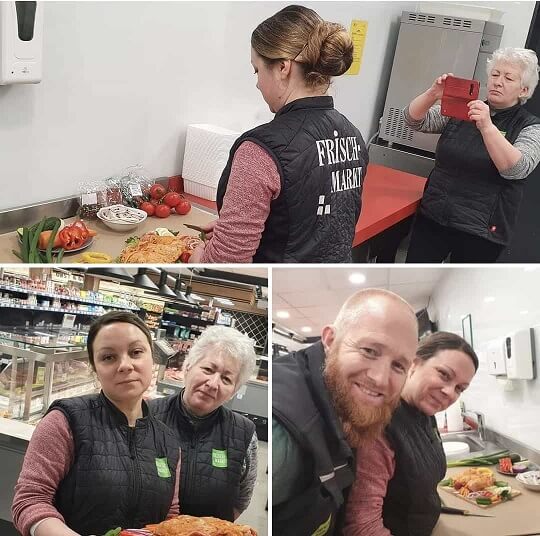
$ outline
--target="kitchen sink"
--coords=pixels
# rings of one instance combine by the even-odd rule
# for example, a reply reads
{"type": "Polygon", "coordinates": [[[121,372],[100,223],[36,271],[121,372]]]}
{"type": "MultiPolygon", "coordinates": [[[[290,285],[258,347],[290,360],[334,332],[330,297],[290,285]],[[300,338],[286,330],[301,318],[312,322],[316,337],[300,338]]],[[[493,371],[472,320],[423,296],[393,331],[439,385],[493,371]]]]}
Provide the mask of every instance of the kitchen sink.
{"type": "Polygon", "coordinates": [[[485,450],[485,443],[479,436],[476,432],[472,433],[462,432],[453,432],[455,433],[440,434],[443,442],[461,442],[466,443],[469,447],[471,453],[485,450]]]}
{"type": "Polygon", "coordinates": [[[442,442],[462,442],[469,445],[470,453],[474,456],[488,454],[503,450],[504,448],[490,441],[484,441],[476,430],[471,431],[455,432],[441,434],[442,442]]]}

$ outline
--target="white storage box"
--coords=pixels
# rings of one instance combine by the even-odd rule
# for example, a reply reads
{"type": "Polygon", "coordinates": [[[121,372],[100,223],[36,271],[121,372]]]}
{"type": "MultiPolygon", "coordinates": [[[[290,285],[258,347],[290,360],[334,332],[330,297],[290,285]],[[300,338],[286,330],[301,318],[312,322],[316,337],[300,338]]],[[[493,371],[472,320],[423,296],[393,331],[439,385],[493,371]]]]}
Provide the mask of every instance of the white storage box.
{"type": "Polygon", "coordinates": [[[215,200],[217,188],[220,177],[228,159],[230,150],[235,140],[239,137],[240,133],[217,126],[208,124],[188,124],[182,172],[185,192],[206,199],[215,200]]]}

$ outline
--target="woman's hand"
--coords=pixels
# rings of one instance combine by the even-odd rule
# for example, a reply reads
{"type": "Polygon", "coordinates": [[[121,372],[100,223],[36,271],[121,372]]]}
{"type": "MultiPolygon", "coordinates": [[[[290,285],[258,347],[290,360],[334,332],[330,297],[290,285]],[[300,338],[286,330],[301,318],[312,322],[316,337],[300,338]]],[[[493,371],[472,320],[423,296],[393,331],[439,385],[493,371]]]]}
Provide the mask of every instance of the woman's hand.
{"type": "Polygon", "coordinates": [[[490,111],[489,106],[485,103],[479,100],[475,100],[468,103],[469,110],[468,115],[471,120],[475,122],[476,126],[481,133],[483,133],[489,130],[494,126],[491,119],[490,111]]]}
{"type": "Polygon", "coordinates": [[[433,83],[431,87],[427,91],[431,97],[435,100],[440,100],[442,97],[444,89],[445,81],[448,76],[454,76],[453,73],[445,73],[438,77],[433,83]]]}
{"type": "Polygon", "coordinates": [[[193,251],[188,261],[188,263],[192,264],[195,263],[200,263],[205,249],[206,244],[204,242],[200,244],[193,250],[193,251]]]}
{"type": "Polygon", "coordinates": [[[218,220],[217,219],[207,223],[199,226],[205,233],[205,240],[210,240],[212,237],[214,228],[218,220]]]}
{"type": "Polygon", "coordinates": [[[436,101],[441,99],[443,93],[445,80],[449,76],[453,76],[453,73],[445,73],[438,77],[433,83],[431,87],[413,99],[408,107],[408,112],[411,118],[415,121],[420,121],[424,119],[429,110],[436,102],[436,101]]]}

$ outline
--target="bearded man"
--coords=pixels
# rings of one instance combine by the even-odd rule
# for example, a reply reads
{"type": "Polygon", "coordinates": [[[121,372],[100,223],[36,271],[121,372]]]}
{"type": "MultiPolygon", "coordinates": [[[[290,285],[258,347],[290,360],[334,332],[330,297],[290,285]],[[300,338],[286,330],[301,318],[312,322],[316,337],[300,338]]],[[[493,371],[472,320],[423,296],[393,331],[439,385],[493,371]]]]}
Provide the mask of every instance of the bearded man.
{"type": "Polygon", "coordinates": [[[418,338],[418,327],[415,313],[407,302],[394,293],[380,289],[364,289],[354,294],[344,303],[333,324],[323,328],[321,341],[305,349],[274,360],[272,367],[272,404],[273,412],[272,435],[272,503],[273,535],[278,536],[327,536],[340,534],[341,519],[348,491],[354,479],[355,470],[354,449],[380,435],[398,404],[407,373],[414,360],[418,338]]]}

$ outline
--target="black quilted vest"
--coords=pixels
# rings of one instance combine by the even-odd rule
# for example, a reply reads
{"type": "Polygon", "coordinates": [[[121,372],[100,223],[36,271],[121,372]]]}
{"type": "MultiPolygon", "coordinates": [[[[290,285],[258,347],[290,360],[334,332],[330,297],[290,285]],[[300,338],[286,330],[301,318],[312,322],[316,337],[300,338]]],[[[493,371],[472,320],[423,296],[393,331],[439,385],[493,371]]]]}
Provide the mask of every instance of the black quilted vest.
{"type": "Polygon", "coordinates": [[[340,534],[340,526],[347,495],[355,476],[355,463],[353,454],[344,437],[342,428],[329,398],[322,374],[325,361],[325,352],[320,342],[305,349],[274,360],[272,370],[272,414],[288,431],[301,449],[306,461],[305,468],[312,467],[312,475],[305,490],[286,502],[272,507],[273,533],[280,536],[327,536],[340,534]]]}
{"type": "Polygon", "coordinates": [[[129,427],[125,416],[101,393],[54,401],[48,411],[61,410],[66,417],[73,435],[75,451],[74,464],[58,488],[55,498],[55,506],[64,517],[67,525],[74,531],[83,535],[93,534],[100,535],[114,527],[140,528],[149,523],[158,523],[166,518],[173,498],[176,469],[179,455],[178,444],[173,432],[160,422],[149,416],[147,406],[143,403],[144,417],[137,420],[134,428],[129,427]]]}
{"type": "Polygon", "coordinates": [[[175,431],[179,438],[182,456],[179,497],[180,513],[197,516],[212,516],[234,521],[233,509],[237,498],[243,465],[248,447],[255,431],[255,425],[249,419],[222,406],[195,426],[181,405],[181,394],[150,401],[149,406],[153,415],[175,431]]]}
{"type": "Polygon", "coordinates": [[[446,461],[435,419],[424,414],[402,400],[386,430],[387,437],[395,453],[395,474],[388,484],[387,491],[383,506],[383,524],[395,536],[430,536],[440,516],[441,505],[436,485],[444,478],[446,470],[446,461]]]}
{"type": "Polygon", "coordinates": [[[297,263],[350,262],[356,223],[360,215],[362,186],[368,163],[368,155],[361,133],[344,116],[334,109],[333,100],[330,96],[300,98],[284,106],[269,123],[257,127],[243,134],[232,147],[227,165],[220,179],[217,192],[217,206],[220,211],[227,186],[234,154],[239,145],[245,141],[253,141],[271,155],[277,166],[281,181],[280,195],[272,202],[259,247],[252,261],[263,263],[297,263]]]}
{"type": "MultiPolygon", "coordinates": [[[[441,135],[436,149],[435,166],[429,177],[420,207],[421,213],[441,225],[460,230],[502,245],[508,244],[515,225],[522,196],[524,180],[507,180],[502,177],[490,158],[480,133],[473,122],[450,119],[441,135]]],[[[504,132],[507,140],[513,144],[523,128],[540,123],[540,119],[531,114],[519,104],[501,111],[492,116],[492,122],[500,131],[504,132]]]]}

